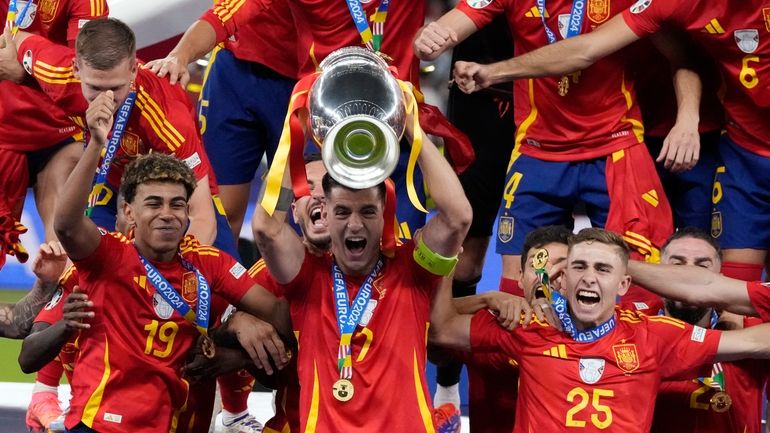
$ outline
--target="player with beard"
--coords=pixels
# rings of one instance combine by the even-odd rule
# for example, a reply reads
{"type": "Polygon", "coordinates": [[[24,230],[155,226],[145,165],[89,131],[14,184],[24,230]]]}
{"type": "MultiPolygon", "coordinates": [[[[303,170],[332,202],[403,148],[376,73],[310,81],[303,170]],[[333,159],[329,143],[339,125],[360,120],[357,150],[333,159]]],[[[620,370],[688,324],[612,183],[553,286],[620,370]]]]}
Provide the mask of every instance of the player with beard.
{"type": "Polygon", "coordinates": [[[543,431],[563,431],[567,428],[580,428],[586,432],[600,432],[610,428],[614,431],[648,432],[652,422],[653,408],[636,402],[654,399],[661,380],[692,376],[705,364],[751,357],[770,358],[770,326],[762,325],[741,330],[723,332],[696,327],[668,317],[646,316],[615,308],[616,297],[627,292],[631,279],[627,272],[628,250],[621,237],[605,230],[592,228],[583,230],[571,239],[566,264],[554,266],[550,272],[557,274],[562,271],[561,292],[552,291],[554,307],[562,323],[563,331],[538,323],[511,332],[500,327],[492,314],[482,311],[473,316],[457,314],[452,306],[450,291],[443,286],[434,302],[431,322],[435,341],[454,348],[484,352],[497,351],[512,357],[519,365],[521,376],[514,432],[543,431]]]}
{"type": "MultiPolygon", "coordinates": [[[[758,360],[740,360],[742,361],[715,363],[711,372],[703,377],[693,377],[686,380],[668,381],[661,385],[656,403],[652,433],[761,433],[762,397],[766,379],[765,375],[767,362],[758,360]],[[731,398],[728,405],[724,399],[725,394],[731,398]]],[[[697,266],[718,274],[721,267],[721,252],[719,246],[707,233],[695,228],[684,228],[675,233],[663,246],[661,263],[673,265],[697,266]]],[[[703,305],[692,305],[670,299],[664,299],[665,314],[695,325],[707,328],[745,327],[762,323],[757,319],[738,316],[736,321],[730,313],[719,314],[715,308],[703,305]]]]}

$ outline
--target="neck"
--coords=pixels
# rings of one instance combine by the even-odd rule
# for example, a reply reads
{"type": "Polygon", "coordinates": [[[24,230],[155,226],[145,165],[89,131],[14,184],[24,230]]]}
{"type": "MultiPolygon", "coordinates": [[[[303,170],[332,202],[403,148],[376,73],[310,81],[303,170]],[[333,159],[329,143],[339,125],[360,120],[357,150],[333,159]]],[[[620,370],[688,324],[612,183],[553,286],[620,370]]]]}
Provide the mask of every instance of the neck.
{"type": "Polygon", "coordinates": [[[139,240],[135,240],[136,247],[140,254],[149,260],[157,262],[171,262],[175,257],[177,253],[177,249],[171,250],[164,250],[162,251],[154,249],[139,240]]]}
{"type": "Polygon", "coordinates": [[[578,331],[582,331],[598,326],[603,323],[609,320],[614,314],[614,308],[612,311],[598,319],[594,321],[583,321],[578,318],[570,311],[575,327],[578,331]]]}
{"type": "Polygon", "coordinates": [[[359,270],[355,270],[350,268],[344,263],[337,261],[338,266],[344,275],[354,277],[360,277],[367,276],[372,270],[377,262],[379,256],[377,255],[370,260],[367,265],[363,267],[359,270]]]}

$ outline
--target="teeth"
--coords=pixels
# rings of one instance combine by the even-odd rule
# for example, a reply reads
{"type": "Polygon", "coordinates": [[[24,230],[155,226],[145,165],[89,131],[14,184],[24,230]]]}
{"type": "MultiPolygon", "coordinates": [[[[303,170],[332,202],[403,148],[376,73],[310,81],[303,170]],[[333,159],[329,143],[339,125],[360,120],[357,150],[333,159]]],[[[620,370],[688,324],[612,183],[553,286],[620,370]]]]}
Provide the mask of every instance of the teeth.
{"type": "Polygon", "coordinates": [[[589,298],[599,299],[599,295],[597,293],[588,291],[581,290],[576,294],[579,296],[589,298]]]}

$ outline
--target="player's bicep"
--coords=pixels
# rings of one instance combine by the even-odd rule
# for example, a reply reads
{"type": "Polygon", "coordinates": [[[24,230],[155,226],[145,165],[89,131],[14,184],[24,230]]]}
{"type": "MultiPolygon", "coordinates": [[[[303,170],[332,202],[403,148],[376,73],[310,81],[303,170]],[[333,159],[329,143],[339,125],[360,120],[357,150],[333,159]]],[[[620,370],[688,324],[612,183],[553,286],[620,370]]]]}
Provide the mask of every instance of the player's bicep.
{"type": "Polygon", "coordinates": [[[453,349],[461,350],[467,352],[471,351],[471,320],[473,316],[462,314],[458,314],[447,320],[439,326],[431,326],[429,331],[429,341],[433,344],[453,349]]]}
{"type": "Polygon", "coordinates": [[[770,358],[770,324],[767,323],[738,330],[722,332],[717,351],[716,361],[733,361],[747,358],[766,359],[770,358]]]}

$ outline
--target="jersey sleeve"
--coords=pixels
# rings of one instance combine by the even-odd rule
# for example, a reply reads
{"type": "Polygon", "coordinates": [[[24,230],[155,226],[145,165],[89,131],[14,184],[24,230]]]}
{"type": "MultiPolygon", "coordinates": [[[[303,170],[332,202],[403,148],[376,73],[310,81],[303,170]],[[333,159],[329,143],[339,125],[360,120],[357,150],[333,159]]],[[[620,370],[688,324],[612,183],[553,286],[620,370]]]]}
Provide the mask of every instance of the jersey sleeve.
{"type": "Polygon", "coordinates": [[[100,227],[99,229],[101,236],[99,245],[90,255],[82,259],[75,261],[74,264],[81,278],[86,278],[91,281],[101,278],[103,275],[111,273],[115,266],[122,266],[125,256],[126,247],[131,243],[125,236],[118,232],[108,232],[100,227]]]}
{"type": "Polygon", "coordinates": [[[71,0],[69,3],[70,7],[67,24],[67,41],[69,46],[74,48],[77,35],[79,31],[88,21],[100,18],[104,18],[108,16],[109,10],[106,0],[71,0]]]}
{"type": "MultiPolygon", "coordinates": [[[[217,277],[213,279],[211,290],[231,304],[235,305],[239,304],[244,295],[254,286],[255,282],[249,275],[245,267],[225,252],[217,250],[219,254],[201,254],[200,258],[206,265],[207,272],[203,275],[214,275],[217,277]]],[[[205,250],[209,248],[213,251],[214,247],[200,247],[205,250]]]]}
{"type": "Polygon", "coordinates": [[[710,370],[718,348],[721,332],[717,330],[706,329],[698,326],[693,326],[682,321],[666,316],[640,316],[643,320],[647,320],[649,334],[656,340],[658,361],[661,375],[664,380],[687,379],[701,375],[703,367],[710,370]]]}
{"type": "Polygon", "coordinates": [[[622,14],[624,20],[631,30],[639,37],[644,37],[659,31],[667,23],[674,23],[680,20],[685,13],[686,5],[687,2],[659,0],[655,1],[651,0],[639,0],[629,8],[623,11],[622,14]]]}
{"type": "Polygon", "coordinates": [[[473,353],[475,359],[477,354],[496,352],[513,359],[518,362],[520,358],[521,348],[520,340],[522,336],[521,327],[512,332],[507,331],[499,325],[494,315],[488,310],[481,310],[474,315],[471,321],[470,339],[471,341],[471,353],[473,353]]]}
{"type": "Polygon", "coordinates": [[[203,13],[200,19],[210,24],[216,33],[216,39],[217,43],[223,42],[229,37],[234,36],[237,32],[238,28],[244,26],[253,18],[265,8],[262,1],[248,1],[246,2],[234,0],[217,0],[213,8],[203,13]]]}
{"type": "Polygon", "coordinates": [[[74,291],[74,287],[78,282],[77,272],[74,266],[70,266],[62,275],[59,280],[57,289],[51,299],[39,312],[34,321],[35,323],[40,322],[52,324],[62,319],[63,315],[63,306],[66,301],[67,296],[74,291]]]}
{"type": "Polygon", "coordinates": [[[747,282],[746,285],[750,302],[763,322],[770,322],[770,287],[757,280],[756,282],[747,282]]]}
{"type": "Polygon", "coordinates": [[[478,29],[482,28],[491,22],[497,15],[502,14],[509,5],[511,0],[461,0],[456,4],[456,9],[468,16],[474,23],[478,29]]]}
{"type": "Polygon", "coordinates": [[[80,114],[85,113],[88,104],[82,95],[81,85],[79,80],[75,78],[72,63],[75,53],[73,49],[58,45],[40,36],[34,35],[24,40],[18,49],[18,61],[23,65],[25,70],[36,80],[43,92],[68,114],[80,114]]]}
{"type": "Polygon", "coordinates": [[[198,129],[197,123],[192,114],[192,108],[180,86],[173,86],[164,78],[159,78],[148,70],[141,68],[138,73],[137,81],[138,85],[135,107],[140,113],[140,128],[147,133],[147,138],[155,151],[173,155],[182,160],[194,171],[197,180],[201,179],[212,171],[205,153],[198,129]]]}
{"type": "Polygon", "coordinates": [[[260,258],[248,271],[250,277],[252,277],[256,283],[269,291],[277,297],[283,297],[283,291],[272,277],[268,270],[264,259],[260,258]]]}

